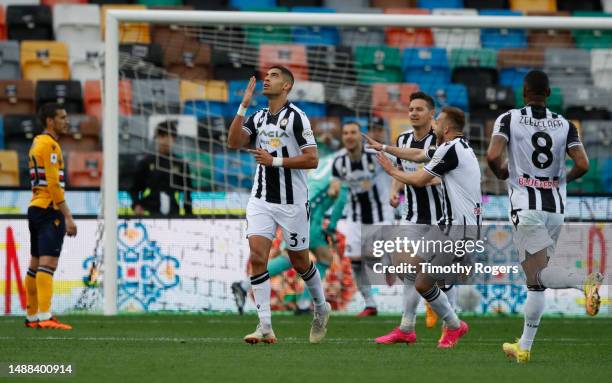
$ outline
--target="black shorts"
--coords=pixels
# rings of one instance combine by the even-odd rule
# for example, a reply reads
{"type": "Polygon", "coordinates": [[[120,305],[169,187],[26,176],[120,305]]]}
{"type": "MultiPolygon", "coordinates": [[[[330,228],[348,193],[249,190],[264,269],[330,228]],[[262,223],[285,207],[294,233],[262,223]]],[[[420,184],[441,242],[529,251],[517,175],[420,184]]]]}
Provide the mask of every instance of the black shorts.
{"type": "Polygon", "coordinates": [[[52,256],[59,257],[60,255],[66,230],[65,219],[61,212],[50,207],[46,209],[32,206],[28,208],[28,224],[30,233],[31,253],[32,257],[47,256],[52,256]]]}

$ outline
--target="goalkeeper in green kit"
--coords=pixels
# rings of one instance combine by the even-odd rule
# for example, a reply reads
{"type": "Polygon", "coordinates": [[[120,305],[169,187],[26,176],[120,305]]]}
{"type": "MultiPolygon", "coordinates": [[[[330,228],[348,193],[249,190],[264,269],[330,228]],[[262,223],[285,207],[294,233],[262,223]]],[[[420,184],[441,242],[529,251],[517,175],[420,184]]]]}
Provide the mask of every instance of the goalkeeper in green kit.
{"type": "MultiPolygon", "coordinates": [[[[346,186],[342,187],[336,198],[330,197],[327,193],[331,179],[332,163],[335,156],[331,155],[319,159],[319,166],[308,174],[310,233],[309,249],[315,256],[317,260],[316,266],[323,281],[327,270],[330,267],[333,257],[328,240],[335,241],[335,233],[337,221],[342,217],[348,191],[346,186]],[[324,222],[328,212],[330,212],[328,224],[324,228],[324,222]]],[[[242,314],[246,301],[247,292],[250,287],[250,281],[248,277],[241,281],[234,282],[231,287],[239,313],[242,314]]],[[[278,275],[292,268],[289,258],[285,255],[280,255],[268,261],[268,270],[270,277],[278,275]]],[[[310,310],[311,298],[306,288],[297,298],[297,308],[296,313],[306,312],[310,310]]]]}

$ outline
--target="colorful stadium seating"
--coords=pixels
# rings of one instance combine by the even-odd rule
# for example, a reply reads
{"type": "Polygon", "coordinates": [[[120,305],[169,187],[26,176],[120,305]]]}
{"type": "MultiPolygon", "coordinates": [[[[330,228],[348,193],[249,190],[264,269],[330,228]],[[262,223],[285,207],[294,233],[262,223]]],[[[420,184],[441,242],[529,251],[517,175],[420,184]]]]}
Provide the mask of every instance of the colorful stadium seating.
{"type": "Polygon", "coordinates": [[[43,80],[70,80],[69,56],[67,47],[63,42],[55,41],[23,41],[21,44],[21,53],[20,51],[22,74],[23,78],[34,81],[43,80]]]}
{"type": "Polygon", "coordinates": [[[492,49],[453,49],[450,54],[450,65],[452,69],[452,83],[461,83],[467,86],[490,86],[498,84],[497,59],[496,51],[492,49]]]}
{"type": "Polygon", "coordinates": [[[356,75],[353,63],[353,55],[352,50],[348,47],[323,45],[321,46],[311,46],[307,47],[307,52],[309,71],[309,77],[312,81],[346,83],[354,83],[356,80],[356,75]]]}
{"type": "Polygon", "coordinates": [[[35,93],[33,83],[28,80],[0,80],[0,115],[11,114],[33,114],[36,112],[35,107],[35,93]]]}
{"type": "Polygon", "coordinates": [[[36,84],[36,105],[43,105],[50,102],[62,104],[68,113],[73,114],[80,114],[84,112],[82,90],[82,84],[78,81],[39,80],[36,84]]]}
{"type": "Polygon", "coordinates": [[[14,41],[0,41],[0,79],[18,79],[21,77],[20,62],[20,48],[18,42],[14,41]]]}
{"type": "Polygon", "coordinates": [[[98,80],[102,79],[102,66],[104,51],[104,44],[101,42],[71,42],[69,46],[70,62],[71,78],[82,82],[83,83],[88,80],[98,80]]]}
{"type": "Polygon", "coordinates": [[[160,78],[164,75],[160,69],[163,67],[163,50],[158,44],[120,44],[119,48],[120,54],[120,67],[123,77],[130,79],[141,76],[145,72],[148,78],[160,78]]]}
{"type": "Polygon", "coordinates": [[[296,81],[303,80],[308,80],[308,64],[306,56],[306,48],[304,45],[296,44],[261,44],[259,48],[260,79],[264,79],[269,67],[273,65],[282,65],[291,70],[296,81]]]}
{"type": "Polygon", "coordinates": [[[187,80],[208,80],[213,78],[211,62],[211,50],[209,45],[188,39],[183,41],[181,45],[167,46],[164,52],[164,58],[165,68],[168,72],[176,75],[182,79],[187,80]]]}
{"type": "MultiPolygon", "coordinates": [[[[612,47],[612,30],[574,30],[572,33],[576,43],[576,47],[585,49],[608,48],[612,47]]],[[[608,14],[596,12],[581,11],[583,12],[573,12],[573,17],[604,17],[608,18],[612,17],[612,14],[608,14]]]]}
{"type": "Polygon", "coordinates": [[[100,130],[98,118],[91,116],[71,114],[69,120],[69,130],[67,135],[63,136],[60,140],[63,152],[66,153],[78,151],[97,151],[101,150],[100,141],[100,130]]]}
{"type": "MultiPolygon", "coordinates": [[[[102,118],[102,108],[101,81],[97,80],[90,80],[85,82],[84,89],[84,105],[86,114],[92,116],[97,117],[101,122],[102,118]]],[[[120,115],[125,116],[132,114],[132,86],[130,80],[120,80],[119,85],[119,109],[120,115]]]]}
{"type": "Polygon", "coordinates": [[[408,83],[417,83],[420,85],[430,85],[443,86],[450,83],[450,70],[446,50],[442,48],[407,48],[403,50],[402,59],[402,70],[404,74],[404,81],[408,83]]]}
{"type": "Polygon", "coordinates": [[[385,46],[360,46],[355,49],[355,65],[358,75],[358,81],[364,84],[368,84],[380,82],[387,82],[396,83],[402,81],[403,75],[401,67],[400,50],[397,48],[385,46]]]}
{"type": "Polygon", "coordinates": [[[304,111],[308,117],[326,117],[326,112],[325,97],[324,84],[320,82],[308,81],[302,81],[295,83],[289,95],[288,100],[304,111]]]}
{"type": "MultiPolygon", "coordinates": [[[[460,48],[469,49],[477,49],[481,48],[480,33],[480,29],[452,28],[434,28],[433,30],[435,45],[438,47],[442,47],[448,49],[460,48]]],[[[477,9],[433,9],[432,14],[437,15],[454,16],[458,17],[465,16],[474,16],[478,14],[477,9]]]]}
{"type": "Polygon", "coordinates": [[[245,46],[237,50],[225,49],[214,49],[212,56],[214,78],[218,80],[224,80],[228,81],[235,80],[248,80],[252,76],[257,76],[258,50],[256,46],[245,46]]]}
{"type": "MultiPolygon", "coordinates": [[[[225,114],[227,116],[234,116],[239,107],[244,95],[244,91],[249,83],[246,79],[242,81],[232,81],[228,82],[228,108],[225,114]]],[[[251,100],[251,104],[248,109],[254,111],[267,106],[267,98],[262,95],[262,82],[257,82],[254,94],[251,100]]]]}
{"type": "Polygon", "coordinates": [[[373,114],[387,119],[396,116],[401,116],[406,114],[408,110],[409,98],[411,94],[419,89],[418,84],[399,83],[395,84],[389,83],[376,83],[372,85],[372,106],[373,114]]]}
{"type": "Polygon", "coordinates": [[[119,121],[119,152],[122,154],[137,154],[145,152],[149,149],[148,142],[148,126],[147,117],[140,115],[134,115],[130,116],[120,116],[119,121]]]}
{"type": "MultiPolygon", "coordinates": [[[[228,93],[228,86],[226,82],[222,81],[212,81],[200,82],[180,81],[180,102],[182,106],[182,113],[195,116],[197,119],[206,116],[224,116],[227,112],[227,103],[229,98],[228,93]]],[[[232,111],[230,115],[234,115],[237,109],[232,111]]]]}
{"type": "Polygon", "coordinates": [[[6,22],[8,33],[8,40],[54,40],[51,9],[47,6],[31,5],[11,5],[6,8],[6,22]]]}
{"type": "MultiPolygon", "coordinates": [[[[389,27],[385,29],[386,41],[387,45],[398,48],[417,47],[430,46],[434,45],[433,35],[431,29],[427,28],[411,28],[389,27]]],[[[423,15],[430,14],[430,10],[422,9],[387,8],[384,13],[417,15],[423,15]]]]}
{"type": "Polygon", "coordinates": [[[13,150],[0,150],[0,186],[9,187],[18,187],[20,183],[19,174],[19,166],[18,153],[13,150]]]}
{"type": "MultiPolygon", "coordinates": [[[[481,42],[483,48],[491,48],[495,49],[508,48],[527,48],[527,40],[525,32],[523,30],[515,29],[481,29],[481,42]]],[[[480,15],[501,16],[521,16],[523,13],[507,10],[481,10],[480,15]]]]}
{"type": "Polygon", "coordinates": [[[594,83],[599,87],[608,89],[612,89],[612,49],[593,49],[591,52],[591,71],[594,83]]]}
{"type": "Polygon", "coordinates": [[[134,114],[175,114],[180,113],[181,109],[179,94],[179,80],[166,79],[160,80],[152,79],[154,80],[132,80],[132,109],[134,114]]]}
{"type": "Polygon", "coordinates": [[[7,36],[6,17],[5,7],[2,5],[0,5],[0,40],[6,40],[7,36]]]}
{"type": "Polygon", "coordinates": [[[100,10],[97,5],[81,4],[57,4],[54,8],[54,16],[53,23],[56,40],[63,41],[70,45],[75,42],[84,43],[93,43],[101,41],[101,28],[100,24],[101,20],[100,10]]]}
{"type": "MultiPolygon", "coordinates": [[[[121,43],[140,44],[150,44],[150,26],[146,23],[121,23],[119,27],[119,39],[121,43]]],[[[100,14],[101,18],[100,24],[101,38],[104,39],[105,27],[105,20],[106,12],[111,9],[132,10],[143,10],[147,7],[143,5],[116,5],[118,4],[110,5],[106,4],[102,5],[100,14]]]]}
{"type": "Polygon", "coordinates": [[[540,11],[553,12],[557,10],[556,0],[510,0],[510,8],[513,10],[523,12],[523,13],[531,11],[540,11]]]}
{"type": "Polygon", "coordinates": [[[433,97],[437,108],[441,108],[447,106],[454,106],[464,110],[468,110],[469,104],[468,99],[467,88],[461,84],[449,84],[442,86],[433,84],[435,85],[424,85],[420,87],[420,89],[433,97]]]}
{"type": "Polygon", "coordinates": [[[98,151],[93,151],[89,152],[70,152],[68,156],[67,166],[68,174],[67,182],[69,186],[78,187],[94,187],[99,188],[100,186],[102,174],[102,152],[98,151]]]}
{"type": "MultiPolygon", "coordinates": [[[[292,29],[292,36],[293,42],[309,46],[326,45],[337,45],[340,39],[339,32],[336,27],[322,27],[294,26],[292,29]]],[[[325,13],[335,13],[335,10],[331,8],[313,7],[295,7],[290,10],[294,12],[325,13]]]]}

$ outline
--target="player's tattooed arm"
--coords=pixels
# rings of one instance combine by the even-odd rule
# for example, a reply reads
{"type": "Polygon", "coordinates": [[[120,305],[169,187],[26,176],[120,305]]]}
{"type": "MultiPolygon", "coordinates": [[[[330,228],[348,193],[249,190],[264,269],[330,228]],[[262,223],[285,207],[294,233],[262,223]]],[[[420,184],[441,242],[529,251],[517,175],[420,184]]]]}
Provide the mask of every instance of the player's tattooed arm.
{"type": "Polygon", "coordinates": [[[505,180],[509,177],[508,164],[507,160],[504,160],[504,152],[506,148],[507,144],[507,139],[500,135],[493,135],[487,153],[487,161],[490,168],[497,178],[501,180],[505,180]]]}
{"type": "Polygon", "coordinates": [[[583,146],[581,145],[576,145],[567,149],[568,156],[573,160],[574,164],[573,166],[567,174],[567,182],[570,182],[583,176],[589,169],[589,160],[583,146]]]}
{"type": "Polygon", "coordinates": [[[386,172],[395,179],[405,184],[411,185],[417,187],[423,187],[429,184],[435,176],[421,169],[415,172],[409,173],[403,171],[394,166],[394,165],[388,157],[382,153],[378,153],[377,158],[379,162],[385,171],[386,172]]]}

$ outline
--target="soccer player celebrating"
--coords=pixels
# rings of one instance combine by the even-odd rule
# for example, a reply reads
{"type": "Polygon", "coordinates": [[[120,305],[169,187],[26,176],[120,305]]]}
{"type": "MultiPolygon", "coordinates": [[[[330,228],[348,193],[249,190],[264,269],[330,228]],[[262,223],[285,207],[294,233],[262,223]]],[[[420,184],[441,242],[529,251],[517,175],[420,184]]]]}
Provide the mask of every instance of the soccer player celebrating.
{"type": "MultiPolygon", "coordinates": [[[[435,104],[433,98],[424,92],[413,92],[410,97],[410,102],[408,111],[412,129],[398,135],[396,146],[383,145],[368,136],[364,136],[369,144],[368,146],[378,151],[384,151],[395,156],[397,160],[397,167],[405,172],[414,172],[423,167],[422,163],[429,160],[427,153],[431,155],[435,152],[437,140],[432,125],[435,114],[435,104]]],[[[418,187],[411,185],[404,185],[393,178],[390,196],[390,204],[394,207],[399,206],[399,191],[403,187],[407,199],[406,214],[402,218],[400,230],[405,235],[411,238],[419,238],[427,232],[430,225],[436,225],[442,217],[442,206],[439,187],[440,182],[438,178],[434,178],[430,184],[423,187],[418,187]]],[[[420,301],[420,296],[414,286],[414,275],[405,275],[403,281],[404,286],[403,295],[403,313],[400,326],[396,328],[386,335],[376,338],[376,342],[382,344],[405,343],[412,343],[416,341],[415,324],[417,307],[420,301]]],[[[427,304],[427,310],[426,323],[428,327],[434,327],[437,317],[427,304]]],[[[456,295],[456,289],[451,286],[446,292],[450,299],[456,295]]]]}
{"type": "Polygon", "coordinates": [[[294,83],[294,76],[286,67],[272,66],[267,72],[264,80],[263,93],[268,99],[268,107],[251,114],[245,122],[246,109],[250,103],[257,80],[252,76],[245,91],[241,105],[230,127],[227,146],[231,149],[238,149],[252,145],[256,148],[250,150],[258,164],[252,191],[247,207],[247,231],[252,269],[251,284],[260,323],[254,332],[243,337],[246,343],[276,343],[276,337],[272,328],[270,300],[271,288],[267,267],[269,252],[278,226],[281,227],[291,263],[304,280],[314,300],[314,316],[310,333],[310,343],[318,343],[325,337],[331,306],[326,302],[319,273],[308,257],[309,235],[309,217],[308,194],[305,169],[315,169],[318,164],[317,148],[307,115],[286,99],[294,83]]]}
{"type": "Polygon", "coordinates": [[[51,314],[51,305],[53,290],[53,274],[57,268],[63,242],[64,235],[75,236],[78,231],[64,197],[64,162],[58,138],[68,132],[68,117],[63,105],[53,103],[43,105],[39,112],[39,117],[44,129],[43,133],[35,137],[29,152],[29,163],[30,177],[33,196],[28,209],[28,221],[31,243],[31,258],[25,281],[27,302],[25,326],[31,328],[71,330],[71,326],[61,322],[51,314]]]}
{"type": "Polygon", "coordinates": [[[358,288],[364,299],[366,307],[358,316],[368,316],[377,315],[377,306],[362,262],[361,245],[361,225],[391,225],[393,218],[393,210],[387,202],[389,197],[389,178],[375,159],[376,151],[364,148],[359,124],[353,122],[345,124],[342,128],[342,140],[344,147],[337,155],[332,166],[332,180],[327,194],[333,197],[338,194],[344,181],[348,185],[350,203],[348,204],[347,221],[345,236],[347,241],[345,251],[345,255],[351,259],[354,277],[358,288]]]}
{"type": "Polygon", "coordinates": [[[549,78],[543,71],[533,70],[524,77],[523,95],[526,106],[520,109],[512,109],[497,118],[487,156],[488,164],[497,178],[507,180],[511,208],[510,217],[515,229],[513,238],[520,256],[524,256],[522,266],[526,276],[528,290],[524,313],[524,326],[521,338],[515,343],[503,343],[503,353],[519,362],[529,362],[530,352],[545,306],[545,288],[559,289],[575,287],[585,290],[587,314],[594,315],[598,312],[600,301],[598,290],[604,276],[594,272],[585,278],[573,272],[548,264],[549,259],[554,256],[556,243],[564,220],[564,205],[566,201],[566,184],[580,177],[588,171],[589,162],[575,126],[559,114],[551,112],[546,106],[546,99],[550,94],[549,78]],[[565,162],[566,154],[575,162],[573,168],[566,174],[565,162]],[[508,160],[502,160],[506,147],[508,160]]]}
{"type": "MultiPolygon", "coordinates": [[[[476,227],[480,225],[480,168],[476,157],[463,135],[465,120],[464,113],[455,107],[444,107],[439,115],[435,128],[435,132],[439,145],[429,163],[422,169],[409,173],[397,168],[383,153],[378,153],[378,159],[383,167],[394,179],[405,184],[422,188],[430,184],[435,177],[442,179],[443,203],[443,217],[439,222],[449,228],[453,226],[464,228],[468,225],[476,227]]],[[[434,311],[444,322],[443,334],[438,343],[438,348],[452,348],[468,330],[467,324],[459,320],[445,293],[437,286],[439,276],[421,272],[417,267],[415,286],[420,295],[428,301],[434,311]]],[[[434,254],[420,254],[413,257],[416,263],[430,262],[434,254]]],[[[452,261],[448,256],[448,261],[452,261]]]]}

